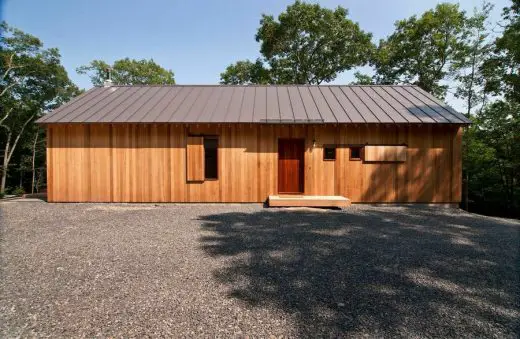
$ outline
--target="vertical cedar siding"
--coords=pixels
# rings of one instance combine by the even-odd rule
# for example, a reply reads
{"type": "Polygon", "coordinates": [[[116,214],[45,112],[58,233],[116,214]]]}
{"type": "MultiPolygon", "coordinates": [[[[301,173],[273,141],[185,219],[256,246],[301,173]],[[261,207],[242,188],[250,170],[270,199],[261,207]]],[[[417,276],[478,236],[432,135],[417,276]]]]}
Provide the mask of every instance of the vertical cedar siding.
{"type": "Polygon", "coordinates": [[[49,124],[47,130],[48,200],[54,202],[262,202],[271,194],[277,194],[278,138],[305,138],[304,165],[304,194],[325,195],[342,195],[356,202],[390,202],[455,203],[461,200],[461,144],[462,128],[455,125],[389,125],[299,125],[209,124],[188,125],[174,124],[49,124]],[[190,169],[187,163],[190,151],[188,135],[213,135],[219,137],[218,158],[218,180],[189,181],[190,169]],[[397,163],[350,161],[348,145],[406,145],[406,161],[397,163]],[[323,145],[337,145],[335,161],[323,161],[323,145]],[[316,148],[311,144],[316,139],[316,148]]]}

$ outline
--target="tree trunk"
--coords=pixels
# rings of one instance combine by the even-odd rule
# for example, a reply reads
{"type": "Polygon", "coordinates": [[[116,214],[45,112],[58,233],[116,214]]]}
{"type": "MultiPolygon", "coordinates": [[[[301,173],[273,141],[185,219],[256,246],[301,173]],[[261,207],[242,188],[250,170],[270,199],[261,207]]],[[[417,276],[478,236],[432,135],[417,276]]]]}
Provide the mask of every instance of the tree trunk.
{"type": "Polygon", "coordinates": [[[466,185],[464,185],[464,209],[467,211],[465,212],[469,212],[469,176],[467,171],[466,174],[466,185]]]}
{"type": "Polygon", "coordinates": [[[4,150],[4,154],[2,167],[0,173],[1,177],[0,188],[0,194],[4,194],[5,192],[6,181],[7,173],[7,167],[9,162],[9,158],[10,146],[11,135],[10,130],[7,136],[6,144],[4,150]]]}
{"type": "MultiPolygon", "coordinates": [[[[37,114],[33,114],[25,121],[17,135],[11,147],[10,145],[12,134],[12,130],[8,126],[4,125],[0,125],[8,131],[4,155],[3,165],[1,173],[0,193],[5,193],[6,177],[7,177],[8,167],[10,160],[19,141],[27,125],[31,122],[36,115],[37,114]]],[[[2,119],[3,122],[7,116],[2,119]]]]}
{"type": "Polygon", "coordinates": [[[32,164],[32,175],[31,194],[35,193],[34,192],[35,186],[35,166],[36,148],[39,135],[39,131],[37,128],[33,145],[32,164]]]}
{"type": "Polygon", "coordinates": [[[469,183],[469,176],[467,172],[466,175],[463,181],[464,193],[464,199],[463,197],[464,203],[464,209],[465,211],[469,211],[469,187],[468,189],[469,183]]]}
{"type": "Polygon", "coordinates": [[[3,194],[5,191],[6,180],[6,176],[7,174],[5,170],[2,170],[2,174],[0,188],[0,194],[3,194]]]}
{"type": "Polygon", "coordinates": [[[41,171],[42,170],[38,171],[38,177],[35,184],[36,193],[40,193],[39,189],[41,180],[42,179],[42,175],[41,171]]]}

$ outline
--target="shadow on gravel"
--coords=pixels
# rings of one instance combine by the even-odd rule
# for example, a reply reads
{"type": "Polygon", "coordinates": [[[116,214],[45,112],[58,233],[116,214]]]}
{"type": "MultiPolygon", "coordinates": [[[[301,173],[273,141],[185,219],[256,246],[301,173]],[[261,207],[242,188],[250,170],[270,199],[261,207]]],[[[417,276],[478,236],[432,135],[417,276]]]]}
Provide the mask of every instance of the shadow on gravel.
{"type": "Polygon", "coordinates": [[[456,211],[427,208],[401,207],[400,208],[362,209],[358,211],[307,211],[267,210],[254,213],[224,213],[201,217],[205,234],[201,239],[203,249],[211,256],[229,256],[232,264],[213,273],[217,280],[231,289],[229,297],[239,299],[250,305],[281,309],[296,319],[300,336],[342,336],[359,335],[396,336],[518,336],[520,331],[519,262],[519,222],[487,218],[456,211]]]}

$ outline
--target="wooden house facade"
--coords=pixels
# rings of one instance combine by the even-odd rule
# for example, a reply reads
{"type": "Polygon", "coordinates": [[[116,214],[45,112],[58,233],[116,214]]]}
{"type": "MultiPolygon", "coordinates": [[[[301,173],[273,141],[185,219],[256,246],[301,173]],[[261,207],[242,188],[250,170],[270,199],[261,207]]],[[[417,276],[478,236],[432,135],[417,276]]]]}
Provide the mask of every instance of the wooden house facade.
{"type": "Polygon", "coordinates": [[[271,195],[342,196],[359,203],[459,203],[461,198],[461,147],[462,127],[470,122],[465,117],[415,86],[112,86],[95,88],[38,120],[47,130],[48,201],[53,202],[263,202],[271,195]]]}

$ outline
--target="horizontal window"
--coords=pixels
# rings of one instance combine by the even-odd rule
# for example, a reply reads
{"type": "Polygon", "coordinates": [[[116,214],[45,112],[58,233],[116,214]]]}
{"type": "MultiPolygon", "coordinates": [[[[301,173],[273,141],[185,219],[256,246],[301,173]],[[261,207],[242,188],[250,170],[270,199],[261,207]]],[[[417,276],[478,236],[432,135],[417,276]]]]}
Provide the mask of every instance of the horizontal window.
{"type": "Polygon", "coordinates": [[[407,155],[407,146],[401,145],[368,145],[364,147],[364,161],[369,162],[402,162],[406,161],[407,155]]]}

